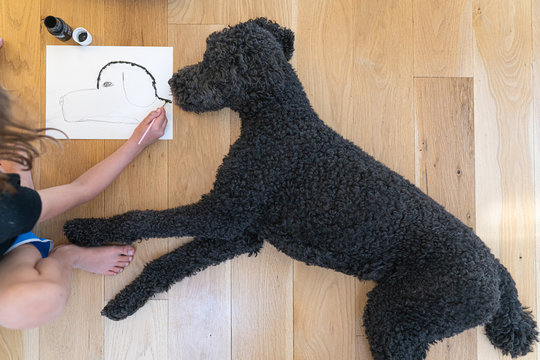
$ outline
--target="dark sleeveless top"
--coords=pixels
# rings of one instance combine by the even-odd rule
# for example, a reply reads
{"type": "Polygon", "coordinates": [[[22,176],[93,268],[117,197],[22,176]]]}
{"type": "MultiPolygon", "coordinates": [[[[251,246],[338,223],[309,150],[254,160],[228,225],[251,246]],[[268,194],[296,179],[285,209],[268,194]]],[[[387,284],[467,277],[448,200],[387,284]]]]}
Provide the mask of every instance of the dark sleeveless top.
{"type": "Polygon", "coordinates": [[[31,231],[39,218],[42,207],[41,200],[37,192],[31,189],[20,186],[20,177],[16,174],[8,174],[8,183],[15,189],[15,193],[7,189],[0,193],[0,259],[3,254],[13,243],[18,235],[31,231]]]}

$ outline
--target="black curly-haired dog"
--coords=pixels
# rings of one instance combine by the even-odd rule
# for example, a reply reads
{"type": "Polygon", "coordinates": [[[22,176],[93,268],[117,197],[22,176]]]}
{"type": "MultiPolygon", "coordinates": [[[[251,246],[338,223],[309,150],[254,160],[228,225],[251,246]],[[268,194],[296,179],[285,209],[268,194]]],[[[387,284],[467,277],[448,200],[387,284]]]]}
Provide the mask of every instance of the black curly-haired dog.
{"type": "Polygon", "coordinates": [[[423,360],[431,343],[485,323],[486,334],[494,345],[515,357],[531,351],[537,336],[535,321],[519,302],[515,285],[510,275],[473,231],[409,182],[377,161],[324,124],[313,110],[298,78],[288,60],[292,57],[294,36],[291,31],[261,17],[211,34],[207,40],[207,48],[202,62],[183,68],[169,81],[177,104],[186,110],[197,112],[211,111],[229,107],[239,113],[242,121],[241,134],[219,168],[213,189],[196,203],[162,211],[134,211],[104,219],[77,219],[67,222],[64,229],[69,241],[84,246],[98,246],[109,242],[129,243],[146,238],[194,236],[194,240],[147,264],[140,276],[118,294],[101,313],[115,321],[135,313],[155,293],[165,291],[174,283],[207,267],[246,253],[258,253],[265,240],[294,259],[379,283],[369,294],[364,316],[364,324],[374,359],[423,360]]]}

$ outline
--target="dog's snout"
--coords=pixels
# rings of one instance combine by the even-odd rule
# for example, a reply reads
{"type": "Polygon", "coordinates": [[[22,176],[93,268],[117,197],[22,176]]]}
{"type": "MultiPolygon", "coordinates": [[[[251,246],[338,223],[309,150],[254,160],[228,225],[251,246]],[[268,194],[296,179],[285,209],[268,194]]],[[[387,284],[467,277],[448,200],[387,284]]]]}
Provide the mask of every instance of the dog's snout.
{"type": "Polygon", "coordinates": [[[182,69],[172,76],[172,77],[169,81],[169,85],[173,94],[178,94],[184,92],[184,91],[186,87],[186,77],[182,69]]]}
{"type": "Polygon", "coordinates": [[[192,75],[197,74],[198,64],[193,64],[195,65],[190,65],[185,67],[181,69],[175,74],[172,77],[169,81],[169,84],[174,94],[175,93],[187,87],[188,79],[195,77],[192,75]]]}
{"type": "Polygon", "coordinates": [[[179,70],[169,81],[171,91],[174,96],[175,103],[185,110],[199,113],[207,111],[215,111],[225,107],[223,88],[217,89],[216,84],[215,77],[217,73],[215,69],[205,66],[203,62],[196,64],[187,66],[179,70]]]}

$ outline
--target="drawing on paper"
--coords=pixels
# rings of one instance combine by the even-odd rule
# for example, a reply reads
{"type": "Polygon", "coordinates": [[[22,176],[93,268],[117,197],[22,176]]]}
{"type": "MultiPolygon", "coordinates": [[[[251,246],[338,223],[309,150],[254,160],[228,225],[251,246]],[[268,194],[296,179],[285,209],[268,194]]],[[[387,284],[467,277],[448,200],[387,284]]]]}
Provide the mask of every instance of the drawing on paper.
{"type": "Polygon", "coordinates": [[[128,61],[111,61],[102,67],[97,76],[96,89],[84,89],[71,91],[60,97],[59,101],[62,111],[63,119],[67,122],[103,122],[110,123],[139,124],[141,110],[148,112],[173,101],[159,96],[157,92],[155,77],[142,65],[128,61]]]}
{"type": "MultiPolygon", "coordinates": [[[[137,125],[152,111],[162,105],[169,120],[162,139],[172,139],[173,105],[168,81],[172,75],[173,65],[172,47],[98,46],[85,47],[65,46],[47,46],[46,81],[46,127],[62,130],[70,139],[128,139],[137,125]]],[[[46,131],[53,137],[60,137],[56,131],[46,131]]]]}

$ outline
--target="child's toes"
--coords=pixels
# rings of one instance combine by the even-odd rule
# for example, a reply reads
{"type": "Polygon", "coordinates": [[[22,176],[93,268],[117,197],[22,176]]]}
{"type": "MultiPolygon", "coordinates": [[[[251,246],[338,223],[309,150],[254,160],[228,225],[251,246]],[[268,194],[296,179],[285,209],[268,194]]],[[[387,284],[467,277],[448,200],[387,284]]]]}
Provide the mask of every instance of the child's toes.
{"type": "Polygon", "coordinates": [[[119,246],[120,254],[128,256],[132,256],[133,255],[135,250],[134,249],[132,246],[126,245],[128,246],[119,246]]]}
{"type": "Polygon", "coordinates": [[[106,271],[104,274],[105,275],[110,276],[114,276],[118,274],[118,272],[116,272],[111,269],[111,270],[106,271]]]}
{"type": "Polygon", "coordinates": [[[113,266],[104,274],[106,275],[110,275],[114,276],[120,274],[123,270],[125,268],[118,266],[113,266]]]}
{"type": "Polygon", "coordinates": [[[127,262],[127,263],[131,262],[133,258],[132,256],[125,255],[121,255],[116,258],[116,262],[127,262]]]}

